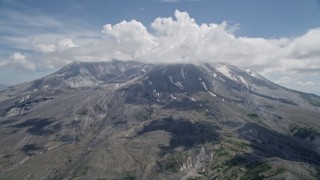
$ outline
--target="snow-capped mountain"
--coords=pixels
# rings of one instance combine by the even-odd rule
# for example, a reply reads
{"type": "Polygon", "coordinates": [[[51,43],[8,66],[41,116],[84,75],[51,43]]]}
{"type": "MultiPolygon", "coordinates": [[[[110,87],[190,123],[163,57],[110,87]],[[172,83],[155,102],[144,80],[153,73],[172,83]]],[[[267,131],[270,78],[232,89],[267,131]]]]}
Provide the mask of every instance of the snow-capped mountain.
{"type": "Polygon", "coordinates": [[[139,179],[179,179],[198,178],[209,179],[242,178],[246,179],[269,178],[298,178],[316,179],[320,177],[320,96],[294,91],[280,86],[269,81],[254,71],[222,63],[218,64],[147,64],[131,61],[110,61],[112,62],[87,63],[75,62],[48,76],[12,87],[0,92],[0,172],[0,178],[15,179],[26,177],[33,179],[66,179],[70,178],[81,179],[103,178],[108,179],[122,179],[126,178],[139,179]]]}

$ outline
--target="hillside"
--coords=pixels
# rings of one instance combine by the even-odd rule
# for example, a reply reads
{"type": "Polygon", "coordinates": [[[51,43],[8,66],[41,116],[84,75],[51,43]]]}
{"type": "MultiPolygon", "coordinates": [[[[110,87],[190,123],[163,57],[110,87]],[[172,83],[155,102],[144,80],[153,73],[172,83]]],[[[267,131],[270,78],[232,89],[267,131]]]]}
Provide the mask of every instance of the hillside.
{"type": "Polygon", "coordinates": [[[93,63],[75,62],[48,76],[12,87],[0,92],[0,179],[174,179],[263,179],[267,178],[282,179],[320,179],[320,96],[294,91],[280,86],[266,79],[254,71],[222,63],[218,64],[146,64],[132,61],[124,62],[115,60],[110,62],[101,62],[93,63]]]}

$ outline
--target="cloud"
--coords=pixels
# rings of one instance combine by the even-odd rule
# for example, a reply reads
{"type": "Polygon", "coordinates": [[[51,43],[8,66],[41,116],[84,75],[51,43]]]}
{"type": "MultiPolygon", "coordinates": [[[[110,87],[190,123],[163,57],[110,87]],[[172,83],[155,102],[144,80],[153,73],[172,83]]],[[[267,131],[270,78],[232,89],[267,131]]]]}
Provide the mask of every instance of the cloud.
{"type": "Polygon", "coordinates": [[[68,38],[64,38],[66,39],[62,39],[55,44],[49,44],[41,43],[35,44],[35,48],[39,51],[43,53],[49,53],[57,51],[64,51],[69,49],[72,48],[78,47],[79,46],[75,44],[72,39],[68,38]]]}
{"type": "Polygon", "coordinates": [[[310,81],[305,82],[300,81],[296,82],[297,85],[308,86],[313,86],[316,84],[314,82],[310,81]]]}
{"type": "Polygon", "coordinates": [[[15,68],[21,70],[34,70],[36,69],[36,65],[31,61],[27,58],[27,56],[19,52],[15,52],[11,54],[9,60],[7,61],[0,61],[0,66],[14,67],[15,68]]]}
{"type": "Polygon", "coordinates": [[[288,76],[286,75],[279,78],[280,79],[275,80],[276,83],[285,87],[287,87],[304,92],[310,92],[314,93],[319,94],[319,88],[320,88],[319,84],[320,82],[318,76],[314,76],[310,75],[302,76],[298,74],[294,74],[290,76],[288,76]]]}
{"type": "MultiPolygon", "coordinates": [[[[320,28],[311,29],[304,34],[298,37],[269,39],[263,38],[239,37],[234,34],[235,29],[239,28],[239,25],[231,26],[227,22],[217,23],[199,24],[185,12],[181,12],[176,10],[173,17],[159,17],[154,20],[148,28],[140,22],[135,20],[127,21],[123,21],[116,24],[107,24],[102,27],[102,34],[95,34],[91,32],[71,31],[62,35],[58,34],[51,34],[31,35],[25,40],[29,42],[30,50],[35,52],[28,54],[19,54],[25,56],[24,63],[28,62],[29,66],[25,66],[26,69],[36,69],[55,68],[63,66],[73,61],[108,61],[113,59],[126,60],[134,60],[157,63],[164,62],[170,63],[175,62],[191,63],[206,62],[223,62],[250,68],[270,78],[274,73],[283,78],[276,81],[281,84],[300,86],[312,86],[317,87],[318,81],[314,79],[315,74],[319,75],[320,63],[320,28]],[[84,42],[79,35],[84,36],[92,36],[95,38],[89,38],[84,42]],[[314,80],[303,80],[309,77],[314,80]],[[303,78],[296,78],[299,76],[303,78]]],[[[0,63],[0,66],[17,66],[17,68],[24,68],[18,63],[8,63],[14,59],[20,59],[11,57],[0,63]]],[[[61,26],[54,21],[50,21],[49,25],[61,26]]],[[[43,21],[39,19],[36,24],[43,21]]],[[[20,39],[16,38],[18,45],[20,39]]]]}
{"type": "Polygon", "coordinates": [[[60,40],[58,44],[60,49],[62,50],[66,50],[72,48],[78,47],[78,45],[74,44],[73,40],[69,38],[64,39],[60,40]]]}
{"type": "Polygon", "coordinates": [[[64,18],[63,23],[53,17],[44,15],[39,13],[35,11],[29,12],[23,12],[25,11],[18,12],[14,10],[10,10],[2,9],[0,12],[0,35],[0,45],[5,45],[5,47],[14,51],[19,50],[25,51],[29,51],[52,52],[53,48],[52,44],[56,44],[60,41],[64,39],[71,39],[79,44],[86,44],[99,37],[100,38],[99,30],[91,30],[95,29],[86,23],[76,19],[72,19],[64,18]]]}
{"type": "Polygon", "coordinates": [[[51,44],[38,43],[40,44],[36,44],[35,47],[37,49],[41,52],[45,53],[54,52],[56,49],[55,45],[51,44]]]}
{"type": "Polygon", "coordinates": [[[171,63],[225,62],[238,66],[250,68],[258,72],[282,85],[304,91],[310,91],[320,93],[320,82],[319,78],[320,72],[320,28],[311,29],[301,36],[288,38],[275,38],[271,39],[263,38],[241,37],[237,36],[233,33],[242,26],[237,25],[231,26],[226,22],[218,23],[199,24],[185,12],[176,10],[173,17],[158,17],[147,27],[137,20],[125,21],[114,24],[107,24],[102,27],[102,33],[91,31],[86,28],[70,24],[64,24],[49,17],[40,18],[26,15],[23,19],[12,21],[17,17],[16,13],[9,15],[12,23],[6,24],[4,20],[0,20],[1,28],[0,32],[13,32],[9,35],[5,34],[0,39],[0,44],[4,47],[12,47],[12,53],[7,57],[0,57],[0,67],[8,67],[30,71],[45,70],[62,67],[73,61],[108,61],[113,59],[124,60],[133,60],[158,63],[162,62],[171,63]],[[34,28],[42,30],[37,32],[33,32],[34,28]],[[55,29],[49,31],[45,29],[55,29]]]}
{"type": "Polygon", "coordinates": [[[310,80],[304,81],[301,80],[301,77],[295,76],[290,77],[288,76],[284,76],[275,81],[277,82],[275,83],[277,83],[284,86],[292,85],[297,86],[315,86],[316,84],[316,83],[310,80]]]}
{"type": "Polygon", "coordinates": [[[320,94],[319,87],[320,89],[320,84],[319,75],[307,74],[303,74],[305,75],[301,76],[301,73],[296,74],[292,73],[288,72],[290,73],[284,73],[282,74],[283,76],[277,79],[276,77],[274,80],[274,82],[285,87],[305,92],[315,93],[319,95],[320,94]]]}
{"type": "Polygon", "coordinates": [[[194,19],[190,17],[188,13],[185,12],[175,11],[175,18],[156,18],[151,25],[151,32],[147,31],[145,26],[139,22],[133,20],[129,22],[124,21],[114,25],[108,24],[103,27],[103,31],[107,36],[106,40],[113,44],[113,48],[108,51],[117,51],[125,61],[131,59],[137,60],[159,62],[224,62],[249,67],[266,74],[270,74],[276,72],[299,71],[312,68],[315,69],[320,67],[319,53],[320,41],[320,28],[312,29],[302,36],[295,38],[266,39],[262,38],[236,37],[233,33],[234,26],[230,26],[225,22],[218,24],[214,23],[208,24],[197,24],[194,19]]]}
{"type": "Polygon", "coordinates": [[[283,38],[273,39],[242,37],[238,37],[234,35],[234,29],[239,27],[230,26],[227,22],[204,24],[197,24],[195,19],[191,18],[187,12],[182,12],[175,10],[174,18],[170,17],[165,18],[161,17],[155,19],[151,24],[149,30],[142,23],[135,20],[121,22],[113,25],[107,24],[103,26],[100,38],[91,39],[88,43],[75,44],[71,37],[54,36],[54,39],[48,33],[40,36],[33,36],[29,42],[33,44],[31,47],[38,52],[33,61],[38,62],[37,58],[43,60],[39,63],[64,64],[52,61],[68,62],[73,61],[107,61],[112,59],[129,60],[136,60],[150,62],[224,62],[252,68],[265,74],[294,71],[308,73],[308,69],[320,69],[320,62],[319,58],[320,54],[320,29],[318,28],[309,30],[306,34],[295,38],[283,38]]]}

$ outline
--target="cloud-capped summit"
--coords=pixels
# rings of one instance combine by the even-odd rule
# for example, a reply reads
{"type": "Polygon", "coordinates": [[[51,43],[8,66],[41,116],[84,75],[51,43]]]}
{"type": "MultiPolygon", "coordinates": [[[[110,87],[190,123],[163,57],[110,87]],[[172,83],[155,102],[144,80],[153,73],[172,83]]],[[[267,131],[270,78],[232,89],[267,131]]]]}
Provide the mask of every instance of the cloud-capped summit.
{"type": "MultiPolygon", "coordinates": [[[[5,45],[0,60],[0,69],[16,69],[20,72],[50,72],[67,64],[74,61],[108,61],[115,59],[126,61],[131,60],[154,63],[159,62],[191,63],[204,62],[224,62],[240,66],[249,67],[277,82],[283,82],[280,78],[289,77],[293,80],[285,86],[309,92],[319,92],[320,85],[319,75],[320,63],[319,59],[320,35],[320,27],[313,23],[312,19],[308,18],[309,25],[303,31],[292,29],[292,33],[270,36],[257,36],[258,33],[243,33],[251,30],[246,26],[247,21],[236,21],[225,14],[225,18],[219,18],[220,8],[230,15],[238,12],[239,16],[251,20],[259,24],[264,21],[271,26],[256,25],[256,29],[262,28],[259,33],[272,32],[269,28],[273,27],[274,34],[291,25],[289,20],[281,21],[277,18],[273,18],[266,22],[264,15],[256,12],[256,16],[249,16],[245,13],[254,13],[258,8],[263,14],[263,9],[254,3],[249,4],[255,8],[243,12],[241,4],[233,11],[213,2],[199,1],[192,3],[182,0],[177,3],[161,3],[162,1],[154,1],[147,3],[128,4],[128,6],[116,6],[108,11],[100,11],[99,7],[110,8],[107,4],[101,7],[94,4],[70,4],[69,8],[74,9],[74,14],[70,14],[70,10],[66,7],[60,8],[63,12],[60,17],[48,13],[41,17],[37,12],[25,10],[18,13],[13,9],[4,11],[2,23],[7,25],[0,31],[5,34],[11,33],[0,38],[5,45]],[[93,7],[97,9],[90,9],[92,21],[82,21],[87,16],[76,19],[69,19],[65,17],[75,17],[80,9],[88,9],[93,7]],[[115,15],[117,7],[127,8],[137,6],[134,12],[128,10],[128,15],[115,15]],[[194,8],[201,7],[206,10],[210,4],[212,16],[208,16],[209,11],[194,11],[194,8]],[[294,82],[309,82],[308,90],[294,82]],[[166,9],[165,13],[158,12],[153,6],[166,9]],[[17,55],[24,57],[17,60],[17,55]],[[106,12],[109,16],[101,16],[106,12]],[[272,25],[274,21],[278,25],[272,25]]],[[[265,12],[269,16],[278,15],[278,8],[273,13],[265,12]]],[[[288,13],[292,13],[290,9],[287,9],[288,13]]],[[[293,18],[300,22],[300,18],[293,18]]],[[[306,8],[302,5],[298,8],[306,8]]],[[[59,7],[54,5],[53,9],[59,7]]],[[[265,7],[271,4],[264,4],[265,7]]]]}

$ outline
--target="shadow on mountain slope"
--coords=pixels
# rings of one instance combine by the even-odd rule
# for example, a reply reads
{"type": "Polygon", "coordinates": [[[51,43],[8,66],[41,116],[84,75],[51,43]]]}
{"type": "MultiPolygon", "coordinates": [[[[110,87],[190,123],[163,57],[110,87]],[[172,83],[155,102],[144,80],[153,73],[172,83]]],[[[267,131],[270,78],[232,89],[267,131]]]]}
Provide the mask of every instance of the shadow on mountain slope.
{"type": "Polygon", "coordinates": [[[152,92],[149,90],[144,86],[140,84],[135,84],[131,86],[122,90],[127,93],[125,100],[125,103],[130,104],[136,105],[151,104],[154,102],[155,102],[155,98],[152,96],[152,92]]]}
{"type": "Polygon", "coordinates": [[[196,146],[200,144],[204,144],[208,142],[215,143],[218,139],[219,134],[216,132],[219,128],[208,123],[193,123],[187,120],[181,119],[174,119],[170,117],[162,119],[153,121],[144,127],[137,135],[142,135],[149,132],[160,130],[166,131],[166,132],[170,133],[171,138],[169,146],[161,147],[164,153],[174,151],[174,149],[178,147],[182,147],[186,149],[189,149],[196,146]]]}
{"type": "Polygon", "coordinates": [[[10,124],[15,122],[19,120],[17,119],[10,119],[6,120],[0,121],[0,126],[10,124]]]}
{"type": "Polygon", "coordinates": [[[10,127],[20,128],[31,127],[26,131],[29,133],[33,135],[49,135],[58,131],[61,129],[61,125],[62,124],[58,123],[52,126],[50,126],[50,125],[55,122],[48,119],[40,119],[36,118],[34,119],[29,119],[21,123],[10,127]]]}
{"type": "Polygon", "coordinates": [[[235,157],[231,160],[233,166],[242,164],[253,161],[257,161],[262,160],[269,157],[275,157],[286,160],[298,162],[304,162],[312,164],[318,166],[320,165],[320,155],[311,149],[305,146],[300,144],[292,137],[281,134],[259,125],[255,123],[248,123],[238,130],[241,137],[249,141],[250,141],[253,152],[249,154],[240,155],[235,157]]]}

